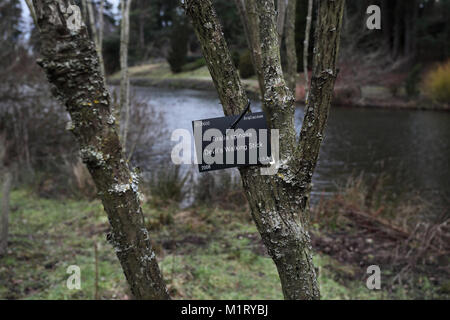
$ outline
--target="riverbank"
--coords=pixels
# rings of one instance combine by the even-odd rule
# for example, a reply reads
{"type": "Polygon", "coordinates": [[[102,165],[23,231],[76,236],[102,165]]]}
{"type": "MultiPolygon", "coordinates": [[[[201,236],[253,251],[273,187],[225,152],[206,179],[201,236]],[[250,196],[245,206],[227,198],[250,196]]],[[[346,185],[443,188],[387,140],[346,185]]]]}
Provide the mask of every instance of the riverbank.
{"type": "MultiPolygon", "coordinates": [[[[354,81],[344,73],[344,75],[337,80],[335,87],[333,106],[338,106],[367,108],[400,109],[433,110],[450,111],[450,105],[446,104],[439,104],[431,101],[421,96],[413,99],[406,96],[405,89],[405,75],[386,75],[386,78],[395,79],[384,83],[381,79],[379,82],[354,81]]],[[[173,74],[170,70],[169,65],[165,62],[159,62],[157,63],[149,64],[131,67],[129,70],[130,76],[130,83],[135,86],[181,89],[189,89],[211,91],[216,90],[206,65],[197,69],[173,74]]],[[[244,87],[251,98],[258,99],[260,94],[259,91],[258,82],[255,77],[242,80],[244,87]]],[[[303,74],[299,74],[296,90],[296,100],[302,104],[305,100],[305,83],[303,74]]],[[[108,78],[108,82],[113,85],[120,85],[120,72],[112,75],[108,78]]]]}
{"type": "MultiPolygon", "coordinates": [[[[448,299],[450,292],[448,277],[448,255],[432,254],[437,238],[429,240],[430,247],[424,247],[414,240],[408,248],[423,248],[427,253],[417,257],[416,251],[401,251],[405,246],[404,232],[410,232],[409,226],[397,224],[404,219],[407,211],[417,212],[420,208],[404,201],[400,207],[376,197],[369,200],[369,194],[356,180],[337,196],[320,202],[312,211],[311,233],[322,298],[329,299],[448,299]],[[370,290],[366,287],[367,267],[375,264],[381,267],[381,290],[370,290]],[[411,268],[405,270],[405,257],[417,258],[411,268]],[[383,222],[390,215],[397,212],[397,217],[391,217],[390,224],[383,222]]],[[[19,189],[12,192],[9,248],[7,254],[0,258],[0,299],[130,299],[130,294],[114,250],[106,241],[105,234],[109,232],[109,225],[100,201],[68,198],[52,199],[39,197],[31,190],[19,189]],[[66,288],[67,268],[71,265],[78,265],[81,271],[81,290],[70,290],[66,288]]],[[[182,210],[165,198],[147,197],[143,206],[145,221],[171,296],[176,299],[283,299],[276,268],[267,254],[247,208],[233,187],[232,199],[208,199],[208,206],[202,203],[182,210]],[[240,206],[233,206],[233,202],[239,202],[240,206]]]]}

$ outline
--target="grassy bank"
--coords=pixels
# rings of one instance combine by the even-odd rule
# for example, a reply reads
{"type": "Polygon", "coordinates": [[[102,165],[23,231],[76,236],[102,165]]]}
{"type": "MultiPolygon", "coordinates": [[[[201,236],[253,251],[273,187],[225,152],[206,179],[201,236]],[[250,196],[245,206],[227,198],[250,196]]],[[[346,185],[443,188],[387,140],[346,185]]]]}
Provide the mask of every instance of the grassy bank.
{"type": "MultiPolygon", "coordinates": [[[[357,81],[345,72],[342,72],[342,76],[339,77],[334,90],[334,106],[348,106],[368,108],[385,108],[408,109],[435,110],[450,110],[449,104],[434,102],[424,97],[408,97],[405,87],[407,76],[403,74],[391,74],[385,75],[376,81],[369,82],[365,80],[357,81]],[[393,78],[394,80],[388,81],[384,78],[388,79],[393,78]]],[[[206,65],[195,69],[185,70],[179,73],[172,73],[167,62],[157,62],[131,67],[129,71],[131,84],[138,86],[148,86],[202,90],[215,90],[215,88],[206,65]]],[[[253,77],[241,80],[248,94],[257,99],[260,95],[258,84],[255,75],[253,77]]],[[[303,74],[299,74],[297,83],[296,94],[297,101],[304,102],[305,97],[304,78],[303,74]]],[[[120,84],[120,73],[118,72],[109,77],[108,81],[112,84],[120,84]]]]}
{"type": "MultiPolygon", "coordinates": [[[[160,62],[130,67],[129,71],[130,77],[130,81],[133,85],[140,86],[146,86],[165,87],[181,89],[211,90],[215,90],[215,89],[212,79],[206,66],[202,66],[196,69],[173,74],[167,62],[160,62]]],[[[242,82],[245,88],[250,95],[257,97],[259,93],[258,83],[256,79],[244,79],[242,82]]],[[[109,77],[108,80],[111,84],[120,84],[120,72],[117,72],[109,77]]]]}
{"type": "MultiPolygon", "coordinates": [[[[0,299],[126,299],[130,297],[124,277],[113,249],[104,239],[109,227],[103,208],[99,201],[65,199],[61,200],[39,198],[30,191],[21,189],[12,192],[9,248],[7,255],[0,257],[0,299]],[[78,265],[81,270],[81,290],[70,290],[65,286],[68,276],[66,272],[68,265],[78,265]]],[[[156,207],[145,203],[144,210],[146,221],[163,273],[172,296],[177,299],[281,299],[282,295],[276,268],[266,252],[248,211],[227,210],[202,206],[181,210],[172,205],[156,207]]],[[[366,263],[359,264],[351,259],[347,262],[333,252],[326,254],[317,239],[330,236],[328,229],[319,227],[315,221],[314,242],[320,252],[314,257],[318,267],[322,298],[329,299],[429,298],[442,296],[442,288],[433,284],[425,275],[420,285],[413,290],[407,286],[390,287],[383,282],[382,290],[372,291],[366,288],[366,263]]],[[[383,270],[383,277],[392,271],[383,270]]]]}

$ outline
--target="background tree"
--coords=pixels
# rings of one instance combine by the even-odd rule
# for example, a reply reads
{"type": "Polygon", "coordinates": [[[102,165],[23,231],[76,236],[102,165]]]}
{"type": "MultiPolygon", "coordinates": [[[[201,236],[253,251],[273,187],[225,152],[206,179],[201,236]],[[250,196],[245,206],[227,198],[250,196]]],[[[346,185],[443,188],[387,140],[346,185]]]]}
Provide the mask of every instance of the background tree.
{"type": "Polygon", "coordinates": [[[286,15],[288,3],[289,0],[277,0],[277,28],[279,36],[279,44],[281,45],[282,42],[285,25],[286,15]]]}
{"type": "Polygon", "coordinates": [[[12,171],[8,164],[7,153],[8,146],[6,140],[6,134],[0,131],[0,177],[2,177],[2,191],[0,201],[0,208],[1,212],[0,219],[0,256],[5,255],[8,245],[9,224],[10,200],[10,192],[12,185],[12,171]]]}
{"type": "MultiPolygon", "coordinates": [[[[263,109],[267,116],[270,128],[280,130],[280,160],[278,172],[275,176],[260,176],[259,168],[251,167],[241,168],[240,171],[246,195],[250,205],[253,218],[269,253],[278,268],[285,299],[319,299],[319,290],[312,260],[311,244],[308,232],[308,207],[311,178],[316,164],[330,105],[336,73],[336,64],[344,4],[342,0],[332,1],[320,0],[316,30],[316,52],[310,102],[307,107],[299,141],[297,141],[294,125],[294,112],[293,97],[283,78],[281,67],[275,7],[273,1],[265,0],[257,0],[256,11],[259,21],[258,33],[260,38],[264,89],[263,109]]],[[[210,0],[186,0],[185,5],[186,11],[191,19],[216,88],[225,114],[229,115],[241,113],[247,102],[247,97],[233,63],[216,14],[210,0]]]]}
{"type": "Polygon", "coordinates": [[[295,33],[295,28],[296,10],[297,0],[288,0],[286,19],[285,35],[286,55],[286,69],[285,74],[286,82],[295,97],[296,90],[297,70],[298,61],[297,60],[297,55],[295,33]]]}
{"type": "Polygon", "coordinates": [[[308,7],[306,20],[305,35],[304,41],[303,44],[303,69],[305,80],[305,100],[307,101],[309,93],[309,82],[308,63],[309,43],[309,39],[311,31],[312,18],[313,0],[308,0],[308,7]]]}
{"type": "Polygon", "coordinates": [[[242,23],[245,27],[244,28],[244,32],[246,36],[247,41],[247,45],[250,51],[251,57],[255,72],[257,76],[259,87],[261,93],[261,97],[265,96],[264,95],[264,81],[262,71],[262,63],[261,50],[259,38],[259,18],[256,11],[256,5],[255,1],[251,0],[247,1],[243,0],[235,0],[236,6],[238,10],[242,23]]]}
{"type": "Polygon", "coordinates": [[[121,0],[121,17],[122,15],[121,26],[120,63],[121,69],[120,94],[119,109],[125,112],[125,118],[123,122],[121,120],[120,128],[122,132],[122,143],[125,155],[126,154],[127,140],[129,122],[130,110],[130,83],[128,67],[128,55],[129,35],[130,29],[129,25],[131,0],[121,0]]]}
{"type": "MultiPolygon", "coordinates": [[[[2,72],[0,79],[4,86],[0,92],[0,101],[6,101],[11,103],[10,98],[13,98],[11,87],[14,83],[11,78],[14,73],[14,69],[20,65],[19,55],[20,49],[20,38],[21,34],[20,27],[20,19],[22,11],[18,0],[5,0],[0,5],[0,46],[2,49],[0,53],[0,65],[2,72]]],[[[8,246],[10,199],[9,198],[13,178],[12,157],[9,150],[10,144],[9,136],[11,133],[7,125],[11,119],[0,118],[0,175],[2,192],[0,200],[0,255],[5,254],[8,246]]],[[[28,143],[23,145],[22,151],[24,155],[25,162],[23,166],[24,171],[31,172],[30,167],[30,156],[28,143]]],[[[10,107],[8,104],[4,105],[0,104],[1,109],[10,107]]]]}
{"type": "Polygon", "coordinates": [[[98,12],[99,22],[98,28],[95,18],[95,14],[92,0],[82,0],[83,6],[87,11],[87,21],[89,21],[90,28],[92,36],[96,45],[96,49],[98,53],[101,70],[103,75],[105,75],[104,61],[103,56],[102,48],[103,36],[103,20],[104,0],[100,0],[100,4],[98,12]]]}

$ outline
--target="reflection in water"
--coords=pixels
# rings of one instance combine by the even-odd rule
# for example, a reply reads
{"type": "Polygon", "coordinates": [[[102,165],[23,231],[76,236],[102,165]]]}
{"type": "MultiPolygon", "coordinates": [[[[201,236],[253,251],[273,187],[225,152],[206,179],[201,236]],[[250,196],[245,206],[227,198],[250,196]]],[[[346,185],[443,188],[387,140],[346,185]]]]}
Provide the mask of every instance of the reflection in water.
{"type": "MultiPolygon", "coordinates": [[[[384,172],[391,178],[388,187],[394,192],[414,192],[428,197],[443,204],[450,195],[450,113],[402,110],[379,110],[348,108],[332,108],[324,141],[320,154],[319,163],[313,178],[313,196],[323,192],[332,192],[337,184],[345,182],[350,175],[363,172],[367,175],[376,175],[384,172]]],[[[222,109],[215,92],[136,87],[136,93],[139,98],[145,99],[164,114],[167,130],[167,137],[161,137],[154,149],[170,151],[176,143],[170,141],[171,132],[178,128],[192,130],[191,121],[201,119],[223,116],[222,109]]],[[[303,117],[303,108],[299,107],[296,111],[296,124],[298,133],[303,117]]],[[[260,111],[260,103],[252,100],[252,111],[260,111]]],[[[149,162],[161,162],[162,159],[149,159],[149,162]]],[[[151,163],[148,167],[154,167],[151,163]]]]}

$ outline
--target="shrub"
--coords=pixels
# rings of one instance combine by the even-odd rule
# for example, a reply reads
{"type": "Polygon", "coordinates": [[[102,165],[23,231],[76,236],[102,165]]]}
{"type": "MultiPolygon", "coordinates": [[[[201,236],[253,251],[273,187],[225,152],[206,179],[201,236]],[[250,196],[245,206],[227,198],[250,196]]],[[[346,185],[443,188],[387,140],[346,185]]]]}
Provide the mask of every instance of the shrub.
{"type": "Polygon", "coordinates": [[[426,95],[433,100],[444,103],[450,103],[450,59],[445,63],[440,65],[436,68],[432,70],[426,75],[424,83],[424,87],[426,95]]]}
{"type": "Polygon", "coordinates": [[[191,176],[190,172],[183,173],[180,166],[166,166],[168,167],[163,167],[153,173],[148,184],[148,188],[151,197],[150,204],[157,205],[179,204],[186,196],[186,190],[185,186],[189,183],[191,176]]]}
{"type": "Polygon", "coordinates": [[[202,57],[203,58],[198,58],[192,62],[186,64],[182,67],[182,71],[184,72],[193,71],[198,69],[206,65],[206,62],[204,58],[202,57]]]}
{"type": "Polygon", "coordinates": [[[194,187],[195,192],[194,193],[195,205],[201,205],[214,206],[229,210],[246,210],[248,205],[239,176],[229,171],[220,171],[218,172],[212,172],[202,173],[199,177],[194,187]]]}
{"type": "Polygon", "coordinates": [[[420,64],[416,64],[409,73],[405,81],[405,88],[407,96],[412,98],[418,96],[419,92],[417,86],[420,80],[422,65],[420,64]]]}
{"type": "Polygon", "coordinates": [[[233,63],[236,68],[239,68],[240,55],[239,51],[235,50],[233,52],[232,50],[231,56],[233,63]]]}
{"type": "Polygon", "coordinates": [[[253,65],[250,51],[246,50],[240,57],[239,64],[239,69],[241,77],[244,79],[250,78],[251,76],[255,75],[255,71],[253,65]]]}

